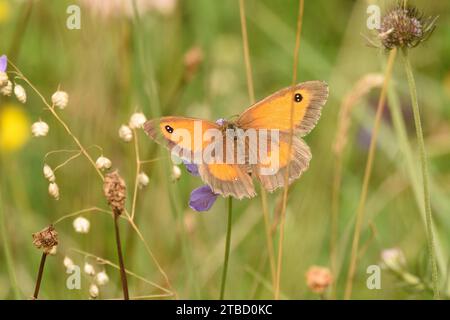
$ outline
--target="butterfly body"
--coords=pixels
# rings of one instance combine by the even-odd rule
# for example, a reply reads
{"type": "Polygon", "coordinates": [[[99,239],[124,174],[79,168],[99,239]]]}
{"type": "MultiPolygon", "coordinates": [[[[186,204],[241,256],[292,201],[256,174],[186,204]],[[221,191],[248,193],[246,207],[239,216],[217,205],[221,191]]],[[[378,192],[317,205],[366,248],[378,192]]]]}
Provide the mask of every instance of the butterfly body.
{"type": "Polygon", "coordinates": [[[265,189],[271,192],[284,185],[287,167],[289,166],[289,183],[293,182],[308,168],[311,157],[311,151],[302,138],[312,130],[320,117],[321,109],[328,97],[328,86],[322,81],[308,81],[279,91],[248,108],[235,121],[221,119],[215,122],[200,119],[179,117],[165,117],[146,122],[144,128],[147,134],[156,141],[164,145],[176,155],[186,161],[197,164],[201,178],[215,193],[240,198],[256,196],[253,179],[258,179],[265,189]],[[291,125],[293,134],[291,139],[291,125]]]}

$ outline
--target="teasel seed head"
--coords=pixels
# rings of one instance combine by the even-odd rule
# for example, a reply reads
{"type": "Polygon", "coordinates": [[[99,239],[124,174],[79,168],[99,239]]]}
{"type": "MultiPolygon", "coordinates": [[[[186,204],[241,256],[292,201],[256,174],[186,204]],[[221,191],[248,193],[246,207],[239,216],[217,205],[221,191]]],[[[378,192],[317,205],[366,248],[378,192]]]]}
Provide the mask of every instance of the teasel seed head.
{"type": "Polygon", "coordinates": [[[60,109],[65,109],[68,104],[69,98],[68,94],[64,91],[58,90],[51,97],[53,105],[59,108],[60,109]]]}
{"type": "Polygon", "coordinates": [[[133,138],[133,132],[130,127],[126,125],[122,125],[119,129],[119,136],[122,140],[126,142],[130,142],[133,138]]]}
{"type": "Polygon", "coordinates": [[[103,156],[100,156],[96,161],[96,166],[97,168],[102,170],[106,170],[111,168],[112,164],[111,160],[103,156]]]}
{"type": "Polygon", "coordinates": [[[11,81],[9,80],[7,80],[6,85],[2,86],[0,86],[0,93],[5,96],[9,96],[8,97],[12,95],[13,87],[13,85],[11,81]]]}
{"type": "Polygon", "coordinates": [[[109,205],[113,209],[114,213],[119,215],[125,210],[126,190],[126,185],[124,180],[120,176],[117,169],[116,171],[110,173],[105,176],[104,185],[104,193],[109,205]]]}
{"type": "Polygon", "coordinates": [[[52,224],[42,230],[32,235],[33,240],[33,244],[39,249],[43,249],[44,253],[49,254],[53,248],[54,247],[58,244],[58,234],[52,224]]]}
{"type": "Polygon", "coordinates": [[[43,171],[44,177],[50,182],[55,182],[56,178],[54,172],[49,165],[45,164],[44,163],[43,171]]]}
{"type": "Polygon", "coordinates": [[[39,120],[39,121],[33,123],[31,127],[32,135],[35,137],[43,137],[47,135],[49,131],[49,127],[47,123],[43,121],[39,120]]]}
{"type": "Polygon", "coordinates": [[[59,188],[57,184],[55,182],[51,182],[49,185],[48,189],[49,195],[55,199],[55,200],[59,200],[59,196],[60,196],[59,192],[59,188]]]}
{"type": "Polygon", "coordinates": [[[427,40],[434,30],[436,26],[437,17],[432,17],[424,18],[417,8],[412,6],[405,6],[401,1],[396,6],[385,14],[382,18],[381,25],[378,36],[379,37],[384,48],[389,50],[395,47],[402,48],[412,48],[427,40]]]}
{"type": "Polygon", "coordinates": [[[14,87],[14,93],[19,102],[24,103],[22,104],[26,103],[27,99],[27,95],[25,90],[24,87],[18,84],[17,83],[14,87]]]}
{"type": "Polygon", "coordinates": [[[135,129],[142,128],[144,124],[147,120],[145,115],[143,113],[139,112],[132,114],[131,118],[130,116],[129,126],[131,129],[135,129]]]}

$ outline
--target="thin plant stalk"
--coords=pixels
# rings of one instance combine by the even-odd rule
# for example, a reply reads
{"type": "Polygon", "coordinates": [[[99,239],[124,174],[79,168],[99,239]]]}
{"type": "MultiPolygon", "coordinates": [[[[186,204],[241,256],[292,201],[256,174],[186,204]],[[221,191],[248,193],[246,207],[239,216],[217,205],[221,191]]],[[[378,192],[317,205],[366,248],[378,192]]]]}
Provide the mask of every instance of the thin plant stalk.
{"type": "MultiPolygon", "coordinates": [[[[244,53],[244,57],[246,68],[246,73],[248,93],[250,99],[250,103],[253,105],[255,102],[254,87],[253,82],[251,61],[250,59],[248,37],[246,21],[244,0],[239,0],[240,16],[241,28],[244,53]]],[[[273,287],[275,287],[275,276],[276,272],[275,257],[273,245],[273,240],[270,223],[270,219],[268,207],[267,202],[267,194],[265,189],[261,186],[260,192],[261,194],[261,201],[265,227],[267,247],[270,266],[273,287]]]]}
{"type": "Polygon", "coordinates": [[[33,297],[33,299],[37,299],[39,294],[40,288],[41,283],[44,269],[47,255],[47,253],[43,252],[41,259],[39,269],[34,292],[33,297]]]}
{"type": "Polygon", "coordinates": [[[414,118],[419,151],[422,175],[423,190],[423,194],[426,218],[426,226],[428,247],[431,265],[433,294],[435,299],[439,299],[438,278],[437,263],[435,253],[435,246],[434,235],[432,226],[433,222],[429,187],[428,170],[425,146],[422,129],[416,86],[412,68],[410,62],[407,49],[403,49],[402,52],[403,59],[409,87],[414,118]]]}
{"type": "Polygon", "coordinates": [[[232,198],[230,195],[228,198],[228,209],[227,230],[224,257],[224,263],[223,268],[221,285],[220,294],[220,300],[223,300],[224,298],[226,283],[228,267],[231,240],[232,226],[232,198]]]}
{"type": "Polygon", "coordinates": [[[388,85],[392,72],[397,50],[396,48],[390,51],[384,76],[384,80],[379,97],[371,138],[368,157],[367,159],[360,198],[356,214],[356,219],[352,245],[350,261],[344,296],[345,299],[351,299],[353,281],[356,269],[357,261],[358,259],[360,235],[363,222],[365,207],[372,170],[374,158],[376,150],[378,133],[385,105],[388,85]]]}
{"type": "MultiPolygon", "coordinates": [[[[285,224],[289,183],[290,160],[293,141],[294,127],[293,119],[294,111],[294,106],[293,99],[291,99],[290,114],[289,148],[286,171],[284,179],[284,186],[281,211],[280,230],[278,246],[278,252],[275,285],[275,291],[274,296],[277,301],[280,296],[280,284],[283,252],[284,232],[284,228],[285,224]]],[[[294,57],[292,87],[293,89],[297,81],[298,57],[299,53],[304,7],[304,0],[299,0],[299,9],[297,21],[296,41],[294,55],[294,57]]]]}
{"type": "Polygon", "coordinates": [[[121,245],[120,234],[119,230],[118,221],[120,214],[119,214],[115,212],[114,215],[114,221],[115,233],[117,250],[119,262],[120,272],[122,287],[124,298],[124,300],[129,300],[128,284],[127,282],[126,271],[125,267],[124,262],[121,245]]]}

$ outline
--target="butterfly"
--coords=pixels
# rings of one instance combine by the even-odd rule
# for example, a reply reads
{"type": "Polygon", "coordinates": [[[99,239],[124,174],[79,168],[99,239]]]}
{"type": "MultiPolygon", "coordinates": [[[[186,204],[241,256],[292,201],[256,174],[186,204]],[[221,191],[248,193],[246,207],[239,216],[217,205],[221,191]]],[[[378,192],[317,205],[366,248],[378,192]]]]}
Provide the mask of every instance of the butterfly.
{"type": "Polygon", "coordinates": [[[308,167],[312,156],[310,149],[303,139],[316,125],[321,115],[321,110],[328,98],[328,85],[322,81],[309,81],[282,89],[249,107],[235,119],[223,120],[215,122],[193,118],[169,116],[147,121],[144,125],[144,130],[150,138],[166,147],[179,157],[190,162],[198,155],[207,150],[212,161],[196,162],[201,179],[210,187],[212,191],[225,197],[232,196],[239,199],[255,197],[256,193],[253,180],[258,180],[265,189],[271,192],[285,185],[286,170],[289,164],[289,184],[299,178],[308,167]],[[268,140],[264,145],[267,149],[265,153],[261,152],[264,139],[268,140]],[[243,151],[244,156],[237,160],[238,154],[237,150],[243,151]],[[293,135],[291,139],[291,118],[293,125],[293,135]],[[252,144],[249,136],[256,137],[252,144]],[[229,159],[234,161],[224,161],[224,156],[229,159]],[[223,152],[217,152],[221,147],[223,152]]]}

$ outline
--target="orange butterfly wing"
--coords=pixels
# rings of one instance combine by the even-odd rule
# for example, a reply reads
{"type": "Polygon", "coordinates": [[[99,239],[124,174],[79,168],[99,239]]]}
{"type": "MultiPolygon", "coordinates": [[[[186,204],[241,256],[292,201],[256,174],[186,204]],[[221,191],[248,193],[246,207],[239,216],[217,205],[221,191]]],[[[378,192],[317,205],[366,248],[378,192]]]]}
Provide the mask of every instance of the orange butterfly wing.
{"type": "Polygon", "coordinates": [[[319,81],[308,81],[296,85],[295,87],[287,87],[256,103],[241,114],[236,123],[241,128],[246,129],[250,128],[257,129],[278,129],[281,131],[289,132],[291,124],[291,106],[293,106],[293,120],[295,132],[303,136],[307,134],[313,129],[321,115],[321,109],[328,97],[328,86],[325,82],[319,81]]]}
{"type": "MultiPolygon", "coordinates": [[[[183,151],[188,152],[192,157],[195,152],[203,150],[213,141],[203,140],[203,134],[209,129],[215,129],[219,130],[220,126],[213,122],[193,118],[175,117],[164,117],[160,119],[147,121],[144,125],[145,132],[155,141],[166,146],[169,150],[173,151],[176,146],[180,149],[175,154],[182,158],[183,151]],[[195,139],[201,139],[202,143],[195,143],[195,139]],[[196,126],[198,132],[201,136],[195,136],[196,126]],[[190,134],[183,137],[183,132],[190,134]]],[[[256,195],[252,180],[248,173],[248,166],[240,164],[213,163],[209,164],[205,163],[198,165],[200,175],[203,181],[209,185],[214,192],[226,196],[232,196],[240,199],[246,197],[252,197],[256,195]]]]}

